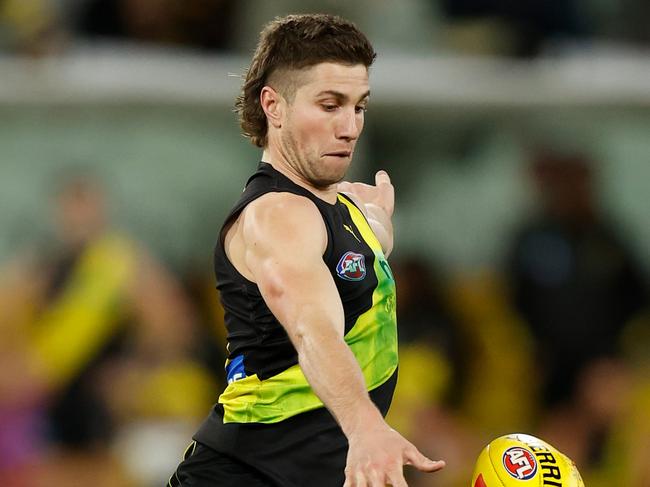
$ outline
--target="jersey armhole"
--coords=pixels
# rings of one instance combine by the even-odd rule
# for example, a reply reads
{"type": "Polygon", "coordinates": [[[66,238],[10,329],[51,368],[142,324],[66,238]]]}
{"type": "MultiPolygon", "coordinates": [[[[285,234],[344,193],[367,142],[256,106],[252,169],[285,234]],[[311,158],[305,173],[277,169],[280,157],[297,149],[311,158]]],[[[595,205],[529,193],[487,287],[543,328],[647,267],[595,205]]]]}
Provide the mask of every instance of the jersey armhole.
{"type": "Polygon", "coordinates": [[[357,204],[356,200],[352,198],[349,194],[341,192],[338,192],[340,193],[336,193],[339,195],[349,202],[355,207],[357,208],[367,222],[368,220],[365,208],[363,208],[358,204],[357,204]]]}
{"type": "Polygon", "coordinates": [[[368,226],[370,227],[370,224],[367,216],[365,212],[365,209],[363,209],[356,203],[354,199],[349,196],[348,194],[339,192],[338,195],[339,195],[347,201],[351,203],[360,213],[368,226]]]}

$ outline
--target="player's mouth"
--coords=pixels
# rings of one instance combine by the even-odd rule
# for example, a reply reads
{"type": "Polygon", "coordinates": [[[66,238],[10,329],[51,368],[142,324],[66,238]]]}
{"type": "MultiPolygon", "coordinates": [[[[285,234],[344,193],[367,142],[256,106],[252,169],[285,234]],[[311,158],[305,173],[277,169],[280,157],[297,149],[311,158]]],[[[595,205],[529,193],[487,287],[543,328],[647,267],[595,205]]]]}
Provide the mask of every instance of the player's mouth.
{"type": "Polygon", "coordinates": [[[329,153],[323,154],[326,156],[338,157],[343,158],[347,158],[351,157],[352,152],[350,151],[335,151],[329,153]]]}

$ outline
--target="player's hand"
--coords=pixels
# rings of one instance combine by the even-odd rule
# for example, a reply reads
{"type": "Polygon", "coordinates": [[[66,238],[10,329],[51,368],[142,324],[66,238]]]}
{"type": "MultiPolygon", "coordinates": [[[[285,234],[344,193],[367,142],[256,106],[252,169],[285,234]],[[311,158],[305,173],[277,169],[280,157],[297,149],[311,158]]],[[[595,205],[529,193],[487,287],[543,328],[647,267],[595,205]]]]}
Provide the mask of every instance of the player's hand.
{"type": "Polygon", "coordinates": [[[384,487],[388,485],[396,487],[407,487],[403,472],[403,465],[409,465],[423,472],[436,472],[445,466],[445,461],[432,461],[419,452],[416,447],[394,430],[390,429],[385,423],[381,423],[373,429],[349,435],[349,448],[345,472],[346,476],[344,487],[384,487]]]}
{"type": "Polygon", "coordinates": [[[358,200],[366,207],[376,207],[382,210],[388,218],[392,217],[394,210],[394,189],[387,171],[381,170],[375,174],[375,185],[371,185],[358,182],[351,183],[346,181],[339,183],[337,189],[339,192],[348,193],[358,200]]]}
{"type": "Polygon", "coordinates": [[[340,182],[336,191],[347,193],[352,199],[363,211],[372,229],[379,241],[386,256],[391,253],[393,246],[393,228],[391,219],[394,211],[394,188],[387,173],[382,170],[375,173],[375,186],[357,182],[353,183],[347,182],[340,182]]]}

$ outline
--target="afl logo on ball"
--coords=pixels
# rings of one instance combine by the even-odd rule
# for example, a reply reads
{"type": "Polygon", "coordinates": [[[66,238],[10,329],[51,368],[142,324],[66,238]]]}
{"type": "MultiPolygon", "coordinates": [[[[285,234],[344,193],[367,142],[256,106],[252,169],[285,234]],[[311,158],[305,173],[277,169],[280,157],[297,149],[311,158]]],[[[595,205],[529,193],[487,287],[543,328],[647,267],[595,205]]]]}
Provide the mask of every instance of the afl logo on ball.
{"type": "Polygon", "coordinates": [[[346,280],[353,281],[359,281],[365,278],[366,274],[365,260],[364,255],[348,251],[342,256],[337,265],[336,271],[339,276],[340,277],[346,280]]]}
{"type": "Polygon", "coordinates": [[[531,451],[521,447],[511,447],[503,453],[503,465],[507,472],[513,477],[519,480],[528,480],[534,477],[537,472],[537,462],[531,451]]]}

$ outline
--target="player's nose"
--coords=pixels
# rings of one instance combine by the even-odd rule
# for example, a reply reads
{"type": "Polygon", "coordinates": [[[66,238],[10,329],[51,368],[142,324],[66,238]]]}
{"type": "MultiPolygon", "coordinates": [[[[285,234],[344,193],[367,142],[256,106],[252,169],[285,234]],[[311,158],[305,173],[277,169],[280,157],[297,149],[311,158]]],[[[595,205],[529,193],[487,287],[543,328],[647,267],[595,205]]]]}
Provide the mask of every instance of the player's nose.
{"type": "Polygon", "coordinates": [[[356,140],[359,136],[363,127],[363,119],[359,117],[355,109],[350,109],[342,110],[336,127],[337,131],[336,136],[341,139],[350,140],[356,140]]]}

